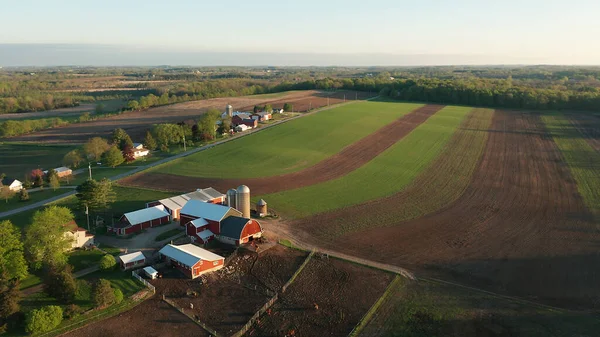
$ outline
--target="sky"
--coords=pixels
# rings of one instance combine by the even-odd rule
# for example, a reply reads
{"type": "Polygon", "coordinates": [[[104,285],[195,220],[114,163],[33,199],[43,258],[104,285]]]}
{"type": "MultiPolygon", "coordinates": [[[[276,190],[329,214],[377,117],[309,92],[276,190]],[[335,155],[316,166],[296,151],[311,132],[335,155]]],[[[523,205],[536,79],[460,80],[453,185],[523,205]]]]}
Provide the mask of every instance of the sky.
{"type": "Polygon", "coordinates": [[[0,0],[0,66],[23,65],[134,65],[180,64],[197,65],[386,65],[471,64],[600,64],[600,19],[600,1],[596,0],[477,0],[373,0],[367,1],[341,0],[230,0],[226,1],[204,0],[141,1],[133,0],[77,0],[52,1],[0,0]]]}

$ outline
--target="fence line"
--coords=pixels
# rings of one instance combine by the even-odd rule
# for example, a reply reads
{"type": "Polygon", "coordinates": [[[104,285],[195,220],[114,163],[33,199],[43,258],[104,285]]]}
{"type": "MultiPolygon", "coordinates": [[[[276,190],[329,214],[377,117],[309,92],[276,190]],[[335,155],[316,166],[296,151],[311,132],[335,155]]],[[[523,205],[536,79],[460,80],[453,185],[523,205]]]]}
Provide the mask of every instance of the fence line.
{"type": "Polygon", "coordinates": [[[197,316],[191,316],[193,315],[187,313],[184,309],[180,307],[174,302],[163,295],[162,299],[168,304],[170,305],[189,318],[194,322],[205,330],[210,334],[216,337],[218,337],[219,336],[216,330],[210,327],[206,324],[198,319],[197,316]]]}
{"type": "Polygon", "coordinates": [[[149,289],[151,290],[154,295],[156,291],[154,286],[147,281],[141,277],[139,275],[139,271],[142,269],[140,269],[132,271],[132,276],[142,283],[149,289]]]}
{"type": "Polygon", "coordinates": [[[315,252],[314,248],[309,254],[303,263],[296,271],[284,286],[282,287],[281,291],[283,294],[292,283],[295,279],[306,266],[311,259],[315,253],[315,252]]]}
{"type": "Polygon", "coordinates": [[[240,337],[244,335],[254,324],[256,320],[272,306],[278,299],[278,294],[275,294],[268,302],[259,309],[239,331],[232,335],[230,336],[233,337],[240,337]]]}

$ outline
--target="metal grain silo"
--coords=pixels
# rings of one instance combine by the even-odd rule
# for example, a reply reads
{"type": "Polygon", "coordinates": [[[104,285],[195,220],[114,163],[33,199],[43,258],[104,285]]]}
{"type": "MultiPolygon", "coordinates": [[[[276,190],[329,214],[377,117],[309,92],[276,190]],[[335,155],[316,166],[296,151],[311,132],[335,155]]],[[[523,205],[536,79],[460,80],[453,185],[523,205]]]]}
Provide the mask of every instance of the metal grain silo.
{"type": "Polygon", "coordinates": [[[232,189],[234,188],[227,190],[227,206],[235,208],[237,208],[236,199],[236,189],[232,189]]]}
{"type": "Polygon", "coordinates": [[[242,212],[243,217],[248,218],[250,218],[250,189],[245,185],[241,185],[237,188],[236,193],[236,205],[237,205],[236,209],[242,212]]]}
{"type": "Polygon", "coordinates": [[[266,216],[268,212],[267,205],[266,201],[263,199],[261,199],[257,202],[256,207],[256,213],[261,217],[262,217],[266,216]]]}
{"type": "Polygon", "coordinates": [[[233,115],[233,109],[232,105],[227,105],[226,108],[226,112],[229,117],[232,117],[233,115]]]}

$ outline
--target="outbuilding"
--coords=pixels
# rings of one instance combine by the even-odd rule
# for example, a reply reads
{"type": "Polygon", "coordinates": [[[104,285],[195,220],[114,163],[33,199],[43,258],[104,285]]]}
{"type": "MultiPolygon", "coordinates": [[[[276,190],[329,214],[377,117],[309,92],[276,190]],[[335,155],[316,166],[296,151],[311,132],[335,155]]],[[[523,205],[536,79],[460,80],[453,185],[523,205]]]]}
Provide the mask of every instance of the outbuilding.
{"type": "Polygon", "coordinates": [[[168,223],[171,219],[169,214],[162,205],[159,205],[151,207],[132,212],[126,213],[122,216],[118,223],[113,226],[108,226],[107,230],[118,235],[127,235],[142,231],[144,229],[168,223]]]}
{"type": "Polygon", "coordinates": [[[123,270],[127,270],[139,267],[145,265],[146,261],[146,259],[144,255],[141,251],[136,251],[138,252],[133,252],[128,254],[122,255],[118,257],[120,265],[123,270]]]}
{"type": "Polygon", "coordinates": [[[168,244],[159,251],[159,255],[162,260],[181,270],[184,274],[193,279],[205,273],[217,270],[222,268],[224,264],[224,257],[218,255],[209,251],[192,244],[188,244],[177,246],[168,244]]]}
{"type": "Polygon", "coordinates": [[[170,214],[172,220],[179,220],[181,210],[189,200],[199,200],[203,202],[215,204],[224,204],[227,196],[211,187],[202,189],[196,189],[195,191],[184,194],[147,203],[146,207],[150,207],[160,205],[164,206],[166,211],[170,214]]]}
{"type": "Polygon", "coordinates": [[[151,279],[156,279],[158,276],[158,271],[156,271],[153,267],[149,266],[143,268],[144,273],[151,279]]]}

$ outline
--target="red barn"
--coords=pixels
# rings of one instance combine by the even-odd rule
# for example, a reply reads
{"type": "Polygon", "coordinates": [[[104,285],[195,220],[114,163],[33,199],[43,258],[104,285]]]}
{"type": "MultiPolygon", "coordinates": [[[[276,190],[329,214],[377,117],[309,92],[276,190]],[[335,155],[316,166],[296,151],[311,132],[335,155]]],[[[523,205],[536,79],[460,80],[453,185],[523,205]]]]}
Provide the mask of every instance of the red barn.
{"type": "Polygon", "coordinates": [[[231,122],[232,126],[237,126],[242,124],[247,126],[251,128],[256,128],[258,125],[258,121],[254,119],[250,118],[242,118],[239,116],[233,116],[231,122]]]}
{"type": "Polygon", "coordinates": [[[177,246],[168,244],[159,251],[159,256],[165,261],[176,267],[189,277],[193,279],[205,273],[217,270],[223,267],[224,263],[224,257],[218,255],[192,244],[188,244],[177,246]]]}
{"type": "Polygon", "coordinates": [[[126,213],[121,217],[118,223],[112,226],[107,226],[107,230],[118,235],[127,235],[142,231],[144,229],[168,223],[170,220],[170,216],[163,206],[159,205],[132,212],[126,213]]]}
{"type": "Polygon", "coordinates": [[[209,204],[194,200],[190,200],[181,211],[181,224],[185,224],[186,228],[186,233],[196,242],[205,243],[214,238],[224,243],[235,245],[246,243],[262,236],[262,229],[258,221],[251,219],[242,217],[242,213],[237,210],[230,207],[219,205],[209,204]]]}
{"type": "Polygon", "coordinates": [[[118,257],[120,265],[123,270],[133,269],[134,268],[139,267],[144,265],[146,261],[144,254],[140,251],[137,252],[130,253],[128,254],[122,255],[118,257]]]}

